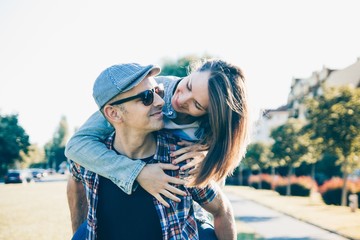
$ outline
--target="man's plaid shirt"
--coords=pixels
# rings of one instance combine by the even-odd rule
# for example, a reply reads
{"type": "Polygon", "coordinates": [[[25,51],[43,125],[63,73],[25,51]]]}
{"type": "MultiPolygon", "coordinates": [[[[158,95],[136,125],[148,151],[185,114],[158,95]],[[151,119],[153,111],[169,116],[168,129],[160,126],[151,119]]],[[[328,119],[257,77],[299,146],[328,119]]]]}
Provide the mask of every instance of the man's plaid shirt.
{"type": "MultiPolygon", "coordinates": [[[[187,196],[178,196],[182,201],[178,203],[166,198],[171,208],[164,207],[160,202],[153,198],[154,205],[157,211],[162,229],[163,237],[164,240],[191,239],[199,239],[197,226],[192,203],[193,200],[197,202],[201,205],[211,202],[216,195],[216,189],[213,185],[203,188],[187,188],[181,185],[177,185],[178,188],[186,192],[187,196]]],[[[88,204],[87,227],[87,239],[91,240],[96,239],[97,225],[96,211],[98,200],[98,194],[99,178],[97,174],[86,169],[74,162],[70,160],[70,166],[71,174],[76,180],[81,181],[85,186],[88,204]]],[[[157,149],[155,154],[153,160],[147,163],[170,163],[173,159],[170,155],[170,153],[180,148],[176,143],[180,140],[168,132],[162,130],[157,132],[157,149]]],[[[113,149],[113,142],[115,134],[113,134],[107,139],[106,144],[109,149],[113,149]]],[[[179,177],[179,171],[167,170],[166,173],[171,176],[179,177]]]]}

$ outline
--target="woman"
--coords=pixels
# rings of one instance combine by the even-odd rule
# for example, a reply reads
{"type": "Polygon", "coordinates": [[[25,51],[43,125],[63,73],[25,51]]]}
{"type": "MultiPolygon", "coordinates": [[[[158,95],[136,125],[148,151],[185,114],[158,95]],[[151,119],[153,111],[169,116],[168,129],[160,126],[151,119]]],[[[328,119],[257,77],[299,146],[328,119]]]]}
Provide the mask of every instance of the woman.
{"type": "MultiPolygon", "coordinates": [[[[208,151],[203,161],[194,161],[182,166],[181,170],[186,170],[197,164],[196,168],[189,172],[193,177],[189,185],[205,186],[210,180],[222,181],[237,167],[245,152],[248,132],[248,110],[245,80],[242,69],[223,60],[206,60],[196,71],[181,79],[176,77],[156,77],[157,83],[163,83],[165,87],[165,104],[163,109],[165,128],[173,130],[174,134],[187,141],[195,141],[197,145],[188,146],[172,154],[180,157],[173,163],[176,164],[187,159],[197,158],[201,160],[202,149],[208,151]]],[[[160,172],[148,169],[155,166],[146,166],[140,161],[134,161],[108,150],[102,142],[113,130],[100,113],[95,113],[75,134],[66,145],[66,156],[88,169],[110,179],[125,192],[130,194],[135,180],[147,191],[165,205],[168,205],[161,195],[177,200],[173,193],[178,193],[169,183],[174,179],[162,178],[157,182],[156,179],[160,179],[160,172]],[[163,181],[165,184],[155,184],[163,181]]],[[[175,169],[171,167],[161,165],[161,169],[175,169]]],[[[190,145],[183,142],[184,145],[190,145]]]]}

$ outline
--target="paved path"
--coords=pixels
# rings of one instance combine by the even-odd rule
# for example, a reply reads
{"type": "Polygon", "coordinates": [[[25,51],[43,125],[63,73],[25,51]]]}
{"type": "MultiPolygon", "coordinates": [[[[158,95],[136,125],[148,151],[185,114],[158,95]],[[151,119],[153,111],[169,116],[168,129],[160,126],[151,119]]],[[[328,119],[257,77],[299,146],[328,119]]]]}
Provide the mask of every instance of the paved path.
{"type": "Polygon", "coordinates": [[[312,225],[283,214],[261,205],[250,200],[245,199],[233,193],[228,193],[225,191],[227,195],[232,203],[234,210],[236,219],[246,223],[250,227],[258,234],[265,239],[270,240],[343,240],[348,239],[312,225]]]}

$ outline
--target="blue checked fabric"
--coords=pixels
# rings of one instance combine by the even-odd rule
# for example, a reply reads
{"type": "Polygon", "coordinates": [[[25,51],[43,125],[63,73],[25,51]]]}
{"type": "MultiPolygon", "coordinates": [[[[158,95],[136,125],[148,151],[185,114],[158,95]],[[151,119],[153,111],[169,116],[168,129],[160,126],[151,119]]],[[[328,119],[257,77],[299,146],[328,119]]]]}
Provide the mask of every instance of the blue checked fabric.
{"type": "MultiPolygon", "coordinates": [[[[178,196],[182,201],[178,203],[167,198],[170,208],[165,207],[153,197],[154,206],[156,209],[159,217],[163,235],[163,240],[186,240],[190,239],[195,240],[199,240],[198,232],[193,205],[193,201],[197,202],[201,205],[211,202],[216,195],[216,188],[210,184],[210,185],[204,188],[189,188],[179,185],[175,186],[187,193],[187,196],[178,196]]],[[[99,178],[97,174],[86,169],[74,162],[70,160],[70,167],[72,176],[77,180],[82,182],[85,187],[88,202],[87,227],[87,239],[91,240],[96,239],[96,221],[96,211],[98,200],[98,194],[99,178]]],[[[179,140],[169,132],[162,130],[157,133],[157,149],[153,159],[147,164],[158,163],[170,163],[174,159],[170,157],[170,153],[180,148],[176,144],[179,140]]],[[[106,144],[109,149],[112,149],[115,134],[113,134],[107,139],[106,144]]],[[[179,171],[167,170],[166,173],[171,176],[179,177],[179,171]]]]}

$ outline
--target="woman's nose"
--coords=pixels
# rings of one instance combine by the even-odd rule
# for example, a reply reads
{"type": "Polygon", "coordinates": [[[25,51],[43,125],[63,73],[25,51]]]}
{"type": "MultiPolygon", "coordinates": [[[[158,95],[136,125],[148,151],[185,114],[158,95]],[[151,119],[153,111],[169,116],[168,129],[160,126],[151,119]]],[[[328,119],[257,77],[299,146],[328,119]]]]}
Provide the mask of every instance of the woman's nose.
{"type": "Polygon", "coordinates": [[[179,105],[184,108],[188,106],[188,103],[191,97],[191,93],[188,92],[184,92],[181,96],[180,98],[179,96],[179,105]]]}

